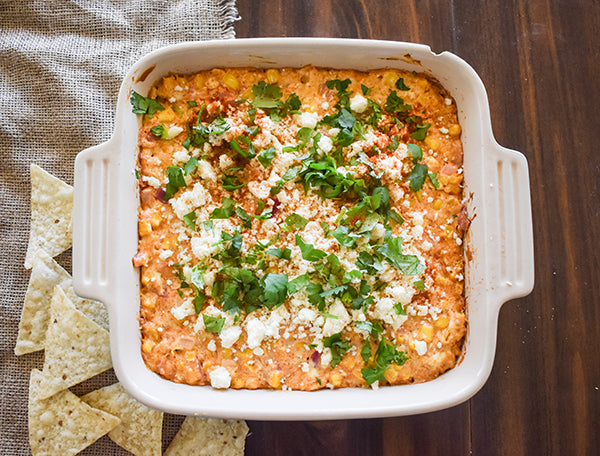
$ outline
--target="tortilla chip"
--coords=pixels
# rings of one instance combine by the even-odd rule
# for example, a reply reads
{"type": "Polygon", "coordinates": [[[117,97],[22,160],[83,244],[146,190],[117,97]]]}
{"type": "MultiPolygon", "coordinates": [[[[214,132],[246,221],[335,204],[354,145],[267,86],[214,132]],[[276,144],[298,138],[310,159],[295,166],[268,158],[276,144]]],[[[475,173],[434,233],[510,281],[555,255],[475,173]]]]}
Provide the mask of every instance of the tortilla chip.
{"type": "Polygon", "coordinates": [[[194,417],[190,416],[183,421],[181,428],[169,446],[164,456],[244,456],[245,440],[248,433],[248,428],[245,421],[194,417]]]}
{"type": "Polygon", "coordinates": [[[60,391],[94,376],[112,367],[110,352],[109,333],[76,309],[60,287],[55,287],[51,305],[51,312],[50,321],[46,336],[45,359],[43,369],[43,377],[40,384],[40,398],[44,399],[60,391]]]}
{"type": "Polygon", "coordinates": [[[162,427],[163,413],[143,405],[128,394],[119,383],[93,391],[80,398],[91,406],[119,417],[122,423],[108,433],[109,437],[120,446],[137,456],[162,456],[162,427]]]}
{"type": "Polygon", "coordinates": [[[39,370],[35,369],[31,371],[29,391],[28,414],[30,444],[33,456],[50,456],[54,455],[67,456],[75,455],[117,426],[120,422],[119,418],[103,411],[92,408],[67,389],[47,399],[40,398],[40,385],[43,375],[39,370]]]}
{"type": "Polygon", "coordinates": [[[55,286],[70,286],[71,276],[44,251],[40,249],[36,253],[32,261],[32,270],[27,291],[25,296],[16,344],[14,351],[16,355],[20,355],[37,351],[43,349],[50,316],[50,304],[55,286]]]}
{"type": "Polygon", "coordinates": [[[84,314],[93,321],[107,331],[109,330],[109,324],[108,313],[106,307],[102,302],[94,300],[83,298],[75,294],[73,287],[69,283],[68,287],[61,285],[66,295],[71,301],[74,304],[75,308],[84,314]]]}
{"type": "Polygon", "coordinates": [[[68,249],[72,244],[72,219],[73,197],[73,187],[48,173],[33,163],[30,168],[31,178],[31,217],[30,236],[25,261],[25,268],[31,268],[35,253],[41,248],[53,257],[68,249]]]}

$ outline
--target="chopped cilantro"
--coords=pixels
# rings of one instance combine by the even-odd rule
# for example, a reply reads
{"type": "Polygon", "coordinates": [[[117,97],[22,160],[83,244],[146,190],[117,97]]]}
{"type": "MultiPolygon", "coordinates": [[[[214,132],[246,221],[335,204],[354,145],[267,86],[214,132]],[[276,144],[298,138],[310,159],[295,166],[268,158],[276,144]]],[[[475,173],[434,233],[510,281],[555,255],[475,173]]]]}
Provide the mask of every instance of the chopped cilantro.
{"type": "Polygon", "coordinates": [[[252,227],[252,216],[250,216],[241,206],[237,206],[235,210],[236,215],[238,215],[238,216],[242,222],[242,224],[243,228],[247,229],[251,229],[252,227]]]}
{"type": "Polygon", "coordinates": [[[168,131],[164,124],[160,124],[153,127],[150,130],[153,135],[161,138],[162,139],[169,139],[169,136],[168,131]]]}
{"type": "Polygon", "coordinates": [[[350,341],[343,341],[342,338],[341,333],[337,333],[328,337],[323,340],[323,346],[331,349],[332,359],[330,364],[331,368],[337,366],[341,361],[343,356],[351,347],[350,341]]]}
{"type": "Polygon", "coordinates": [[[198,161],[195,157],[190,157],[190,158],[185,164],[183,168],[185,175],[189,175],[194,172],[197,167],[199,162],[198,161]]]}
{"type": "Polygon", "coordinates": [[[288,278],[287,274],[267,273],[261,280],[261,284],[264,290],[264,292],[261,301],[267,308],[271,309],[284,303],[287,296],[287,290],[288,278]]]}
{"type": "Polygon", "coordinates": [[[423,153],[421,147],[416,144],[410,143],[408,143],[407,146],[408,151],[414,163],[416,163],[423,159],[423,153]]]}
{"type": "Polygon", "coordinates": [[[252,86],[252,91],[255,97],[251,104],[256,108],[275,108],[278,106],[278,102],[283,95],[279,86],[266,83],[265,81],[260,81],[256,84],[252,86]]]}
{"type": "Polygon", "coordinates": [[[164,110],[166,108],[156,100],[150,98],[144,97],[137,93],[136,91],[132,90],[130,101],[132,108],[132,112],[136,114],[147,114],[151,118],[155,112],[164,110]]]}
{"type": "Polygon", "coordinates": [[[190,108],[192,108],[198,106],[198,103],[197,102],[192,100],[193,101],[188,101],[186,102],[190,108]]]}
{"type": "Polygon", "coordinates": [[[423,279],[420,279],[420,280],[413,282],[413,286],[419,291],[424,291],[425,289],[425,284],[423,279]]]}
{"type": "Polygon", "coordinates": [[[201,311],[203,305],[206,299],[206,294],[205,296],[202,292],[198,291],[194,299],[194,305],[195,311],[198,315],[201,311]]]}
{"type": "Polygon", "coordinates": [[[303,259],[310,261],[317,261],[322,259],[326,257],[327,253],[321,250],[316,248],[312,245],[304,242],[300,236],[296,233],[296,243],[300,249],[302,254],[303,259]]]}
{"type": "Polygon", "coordinates": [[[245,184],[239,180],[240,178],[238,174],[240,171],[244,171],[242,167],[232,167],[223,172],[221,178],[221,182],[224,189],[231,192],[237,189],[242,188],[245,184]]]}
{"type": "Polygon", "coordinates": [[[202,314],[203,319],[206,330],[208,332],[219,334],[221,332],[225,322],[225,318],[220,318],[214,317],[204,314],[202,314]]]}
{"type": "Polygon", "coordinates": [[[386,240],[385,244],[378,247],[377,252],[385,257],[389,263],[399,268],[405,275],[420,275],[424,270],[424,265],[420,263],[419,258],[415,255],[406,255],[402,253],[402,237],[390,237],[386,240]]]}
{"type": "Polygon", "coordinates": [[[279,259],[291,260],[291,250],[286,247],[282,249],[280,248],[272,248],[265,251],[266,254],[272,255],[279,259]]]}
{"type": "Polygon", "coordinates": [[[428,172],[428,176],[431,182],[435,189],[439,189],[440,185],[440,183],[437,176],[437,173],[428,172]]]}
{"type": "Polygon", "coordinates": [[[363,95],[368,95],[372,90],[372,89],[363,84],[361,84],[361,90],[363,95]]]}
{"type": "Polygon", "coordinates": [[[385,108],[387,112],[392,113],[407,114],[412,107],[410,104],[406,104],[402,98],[398,96],[396,91],[394,89],[386,99],[385,108]]]}
{"type": "Polygon", "coordinates": [[[405,85],[404,80],[403,78],[400,78],[396,81],[395,86],[398,90],[405,91],[409,91],[410,89],[409,87],[405,85]]]}
{"type": "Polygon", "coordinates": [[[384,373],[391,363],[401,366],[409,359],[403,351],[398,351],[396,347],[392,344],[387,344],[384,339],[382,339],[375,354],[375,367],[366,367],[361,370],[362,375],[367,384],[370,385],[377,381],[385,382],[386,380],[384,373]]]}
{"type": "Polygon", "coordinates": [[[195,223],[197,216],[194,210],[191,212],[183,216],[183,220],[188,227],[193,231],[197,230],[196,229],[196,225],[195,223]]]}
{"type": "Polygon", "coordinates": [[[302,289],[308,286],[310,282],[310,276],[308,272],[299,276],[288,282],[287,287],[289,294],[293,294],[302,289]]]}
{"type": "Polygon", "coordinates": [[[222,198],[222,208],[216,208],[210,215],[210,219],[226,219],[231,217],[235,213],[235,209],[236,203],[235,201],[229,198],[222,198]]]}
{"type": "Polygon", "coordinates": [[[427,135],[428,130],[432,124],[426,123],[425,124],[416,126],[416,130],[411,134],[411,138],[412,138],[419,141],[423,141],[427,135]]]}
{"type": "Polygon", "coordinates": [[[426,164],[417,163],[407,178],[409,181],[409,186],[412,190],[416,192],[422,189],[426,178],[428,175],[428,168],[426,164]]]}
{"type": "Polygon", "coordinates": [[[168,201],[171,197],[175,195],[179,189],[186,186],[186,183],[183,175],[183,171],[179,168],[174,166],[167,167],[167,174],[168,180],[163,198],[164,201],[168,201]]]}
{"type": "Polygon", "coordinates": [[[273,146],[269,148],[264,150],[259,154],[257,158],[264,168],[266,168],[272,165],[272,160],[275,158],[276,154],[276,150],[273,146]]]}
{"type": "Polygon", "coordinates": [[[295,213],[285,218],[283,226],[281,224],[281,231],[288,231],[292,229],[301,230],[308,224],[308,220],[300,215],[295,213]]]}
{"type": "Polygon", "coordinates": [[[250,138],[246,136],[242,135],[230,141],[230,145],[233,150],[244,158],[248,159],[255,158],[256,154],[254,147],[250,138]]]}

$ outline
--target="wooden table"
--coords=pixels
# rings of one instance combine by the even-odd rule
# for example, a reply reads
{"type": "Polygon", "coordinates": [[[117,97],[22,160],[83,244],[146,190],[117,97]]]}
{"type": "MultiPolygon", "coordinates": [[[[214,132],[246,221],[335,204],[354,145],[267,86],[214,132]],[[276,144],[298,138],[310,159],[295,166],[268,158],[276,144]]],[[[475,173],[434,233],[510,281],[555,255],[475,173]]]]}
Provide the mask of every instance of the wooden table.
{"type": "Polygon", "coordinates": [[[346,0],[237,0],[241,19],[235,26],[238,38],[272,36],[313,36],[395,40],[428,44],[435,51],[449,50],[466,60],[478,72],[488,91],[494,134],[501,145],[523,152],[529,161],[535,238],[536,286],[531,296],[507,303],[500,313],[497,351],[493,372],[483,389],[468,402],[444,411],[417,416],[385,419],[318,422],[249,422],[252,434],[247,440],[247,455],[396,455],[400,454],[489,455],[573,455],[600,454],[600,143],[597,136],[600,131],[600,1],[569,1],[527,0],[474,2],[469,0],[440,1],[346,0]]]}

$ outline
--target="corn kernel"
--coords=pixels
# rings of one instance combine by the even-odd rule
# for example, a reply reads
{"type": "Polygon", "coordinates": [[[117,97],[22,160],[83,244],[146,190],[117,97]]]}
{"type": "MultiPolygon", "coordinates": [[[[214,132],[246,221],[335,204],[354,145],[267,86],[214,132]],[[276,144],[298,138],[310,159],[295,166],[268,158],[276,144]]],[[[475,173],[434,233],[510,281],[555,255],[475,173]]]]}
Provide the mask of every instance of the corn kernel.
{"type": "Polygon", "coordinates": [[[420,190],[415,193],[416,198],[419,202],[423,200],[423,195],[421,190],[420,190]]]}
{"type": "Polygon", "coordinates": [[[155,212],[151,215],[150,222],[152,227],[155,228],[159,226],[161,222],[162,218],[160,213],[156,212],[155,212]]]}
{"type": "Polygon", "coordinates": [[[414,350],[415,346],[413,341],[410,341],[408,344],[409,348],[412,350],[414,350]]]}
{"type": "Polygon", "coordinates": [[[140,236],[144,236],[150,234],[152,230],[152,227],[150,222],[146,220],[143,220],[139,222],[138,227],[138,231],[140,236]]]}
{"type": "Polygon", "coordinates": [[[438,150],[440,143],[438,139],[432,136],[428,136],[424,139],[424,143],[432,150],[438,150]]]}
{"type": "Polygon", "coordinates": [[[434,280],[437,283],[441,285],[446,285],[450,284],[450,280],[442,276],[436,276],[434,280]]]}
{"type": "Polygon", "coordinates": [[[452,124],[448,129],[448,134],[455,137],[460,135],[461,133],[461,128],[459,124],[452,124]]]}
{"type": "Polygon", "coordinates": [[[443,204],[442,200],[438,199],[439,200],[434,201],[433,205],[433,209],[436,210],[440,210],[443,204]]]}
{"type": "Polygon", "coordinates": [[[141,280],[141,281],[143,285],[148,285],[146,284],[150,283],[153,274],[150,270],[146,269],[144,269],[142,273],[141,280]]]}
{"type": "Polygon", "coordinates": [[[203,75],[199,74],[198,74],[194,77],[193,82],[196,87],[196,88],[201,89],[203,86],[205,82],[205,78],[203,75]]]}
{"type": "Polygon", "coordinates": [[[161,111],[160,111],[156,114],[158,119],[161,123],[169,122],[174,120],[176,116],[174,111],[169,107],[165,109],[161,111]]]}
{"type": "Polygon", "coordinates": [[[340,374],[333,372],[330,376],[329,382],[334,386],[336,387],[340,387],[342,382],[342,378],[340,374]]]}
{"type": "Polygon", "coordinates": [[[429,343],[433,340],[433,327],[430,325],[423,325],[420,329],[417,337],[419,340],[423,340],[429,343]]]}
{"type": "Polygon", "coordinates": [[[274,84],[278,82],[279,78],[279,71],[275,69],[268,69],[266,72],[266,78],[268,83],[270,84],[274,84]]]}
{"type": "Polygon", "coordinates": [[[435,320],[434,325],[436,328],[440,329],[444,329],[448,327],[448,320],[445,316],[441,316],[437,319],[435,320]]]}
{"type": "Polygon", "coordinates": [[[232,359],[232,350],[228,348],[224,348],[222,353],[224,358],[230,359],[231,357],[232,359]]]}
{"type": "Polygon", "coordinates": [[[146,339],[142,345],[142,351],[145,353],[150,353],[156,344],[151,340],[146,339]]]}
{"type": "Polygon", "coordinates": [[[270,386],[275,389],[276,389],[280,388],[281,384],[281,373],[279,372],[273,372],[271,375],[270,382],[270,386]]]}
{"type": "Polygon", "coordinates": [[[394,87],[396,82],[398,79],[398,73],[397,73],[393,71],[388,71],[384,73],[383,80],[384,84],[388,86],[389,87],[394,87]]]}
{"type": "Polygon", "coordinates": [[[244,380],[241,378],[237,377],[232,379],[232,383],[231,384],[232,388],[241,389],[239,388],[244,388],[245,384],[244,380]]]}
{"type": "Polygon", "coordinates": [[[195,353],[192,351],[186,351],[184,355],[184,358],[188,361],[194,361],[196,358],[195,353]]]}
{"type": "Polygon", "coordinates": [[[148,310],[152,310],[155,308],[156,302],[154,297],[148,297],[147,295],[143,295],[141,301],[142,306],[143,308],[148,310]]]}
{"type": "Polygon", "coordinates": [[[239,90],[240,86],[240,83],[238,79],[233,75],[229,73],[226,73],[223,78],[223,83],[230,89],[235,91],[239,90]]]}
{"type": "Polygon", "coordinates": [[[248,88],[244,93],[243,91],[242,97],[248,100],[252,100],[251,101],[254,99],[254,95],[251,89],[252,88],[248,88]]]}
{"type": "Polygon", "coordinates": [[[169,98],[174,89],[177,84],[175,77],[171,76],[163,78],[162,82],[156,91],[158,95],[164,98],[169,98]]]}

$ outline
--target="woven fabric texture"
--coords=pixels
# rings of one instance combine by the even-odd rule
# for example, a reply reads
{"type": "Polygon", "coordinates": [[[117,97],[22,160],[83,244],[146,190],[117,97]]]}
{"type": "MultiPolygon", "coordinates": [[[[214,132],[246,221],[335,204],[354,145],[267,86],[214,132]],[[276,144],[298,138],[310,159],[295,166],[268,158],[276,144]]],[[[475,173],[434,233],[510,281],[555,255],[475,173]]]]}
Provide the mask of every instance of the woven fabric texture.
{"type": "MultiPolygon", "coordinates": [[[[166,45],[184,41],[234,38],[233,22],[238,18],[234,0],[70,0],[38,1],[0,0],[0,161],[0,262],[2,269],[0,276],[0,406],[0,454],[29,455],[27,408],[29,372],[43,365],[43,351],[18,357],[13,352],[22,305],[30,274],[23,266],[28,239],[30,212],[29,165],[35,163],[72,185],[74,158],[79,151],[108,139],[112,133],[117,95],[122,79],[132,64],[146,53],[166,45]]],[[[80,454],[109,456],[129,454],[105,436],[80,454]]],[[[111,370],[70,389],[79,395],[117,381],[111,370]]],[[[165,415],[163,444],[165,448],[176,432],[183,417],[165,415]]],[[[58,256],[57,261],[70,272],[70,250],[58,256]]]]}

